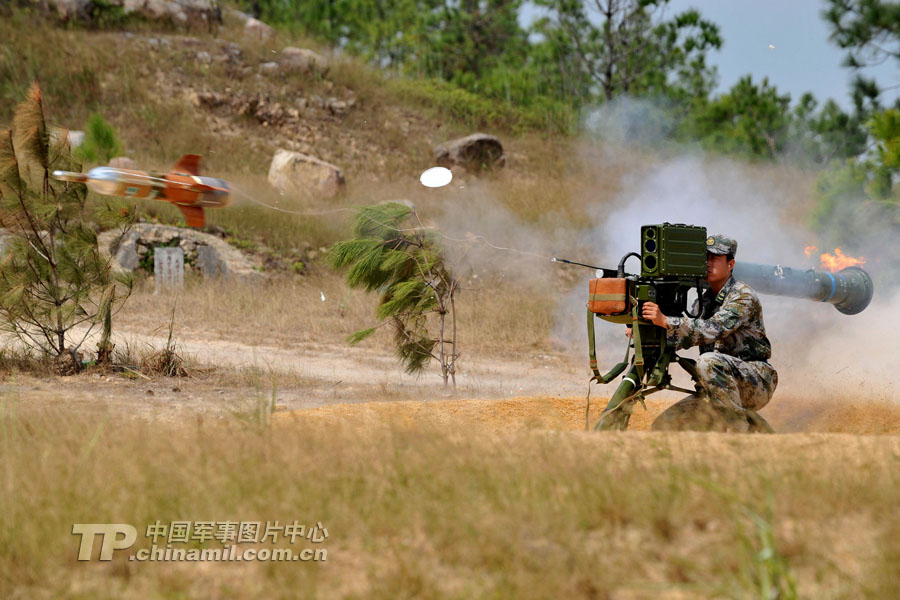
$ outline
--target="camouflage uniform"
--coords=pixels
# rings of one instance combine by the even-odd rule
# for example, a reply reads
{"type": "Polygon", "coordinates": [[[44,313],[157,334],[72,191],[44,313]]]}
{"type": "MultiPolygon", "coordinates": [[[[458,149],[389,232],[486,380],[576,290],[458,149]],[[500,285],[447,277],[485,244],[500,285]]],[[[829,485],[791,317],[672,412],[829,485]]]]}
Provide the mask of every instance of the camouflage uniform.
{"type": "MultiPolygon", "coordinates": [[[[726,420],[729,428],[744,431],[748,426],[746,408],[756,412],[769,402],[777,385],[777,372],[767,361],[771,356],[771,346],[765,332],[761,305],[757,295],[749,286],[730,277],[718,293],[713,295],[710,289],[695,302],[691,314],[697,314],[698,308],[702,308],[699,318],[667,317],[667,339],[679,350],[699,345],[701,354],[697,364],[698,383],[712,406],[726,420]]],[[[723,236],[713,236],[708,241],[708,251],[714,254],[735,254],[737,243],[723,236]]],[[[681,402],[697,404],[696,398],[689,397],[681,402]]]]}

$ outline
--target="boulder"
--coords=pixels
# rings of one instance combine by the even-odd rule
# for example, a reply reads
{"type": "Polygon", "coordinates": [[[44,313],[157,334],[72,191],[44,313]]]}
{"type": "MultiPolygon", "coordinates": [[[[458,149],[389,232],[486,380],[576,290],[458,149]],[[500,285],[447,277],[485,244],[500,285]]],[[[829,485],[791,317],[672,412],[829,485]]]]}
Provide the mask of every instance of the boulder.
{"type": "Polygon", "coordinates": [[[101,17],[110,10],[121,9],[123,14],[137,14],[147,19],[154,20],[165,19],[181,23],[204,23],[209,24],[221,22],[221,10],[217,0],[41,0],[42,4],[54,7],[62,19],[67,20],[77,19],[87,21],[101,17]]]}
{"type": "Polygon", "coordinates": [[[315,195],[331,197],[337,194],[343,187],[345,183],[342,170],[336,166],[310,155],[283,149],[278,149],[275,154],[271,163],[268,175],[268,181],[275,187],[284,192],[298,193],[302,195],[315,195]]]}
{"type": "Polygon", "coordinates": [[[50,129],[50,144],[56,144],[64,135],[69,145],[70,151],[80,146],[84,142],[85,134],[83,131],[76,130],[56,129],[50,129]]]}
{"type": "Polygon", "coordinates": [[[327,72],[329,68],[329,64],[327,59],[321,55],[309,49],[298,48],[289,46],[282,49],[278,59],[283,69],[287,71],[295,71],[305,73],[319,73],[323,74],[327,72]]]}
{"type": "Polygon", "coordinates": [[[0,261],[6,258],[8,252],[13,241],[13,235],[7,229],[0,228],[0,261]]]}
{"type": "Polygon", "coordinates": [[[190,267],[205,277],[232,277],[249,281],[260,280],[263,276],[242,253],[218,237],[190,229],[145,223],[134,224],[114,248],[120,232],[112,230],[101,233],[98,237],[98,246],[102,255],[107,257],[112,256],[112,269],[120,271],[133,271],[141,267],[142,261],[150,249],[162,245],[170,246],[175,243],[184,250],[184,258],[186,269],[190,267]]]}
{"type": "Polygon", "coordinates": [[[85,139],[85,132],[78,130],[69,130],[67,134],[70,150],[73,150],[78,147],[81,146],[85,139]]]}
{"type": "Polygon", "coordinates": [[[42,6],[50,6],[54,8],[62,20],[89,20],[93,9],[94,0],[47,0],[42,6]]]}
{"type": "Polygon", "coordinates": [[[246,22],[244,26],[244,32],[246,36],[259,40],[265,40],[273,35],[274,31],[269,25],[257,19],[250,17],[246,22]]]}
{"type": "Polygon", "coordinates": [[[445,142],[434,148],[434,159],[437,165],[449,168],[461,166],[470,171],[490,170],[501,167],[505,164],[505,156],[501,142],[494,136],[481,133],[475,133],[465,137],[445,142]]]}
{"type": "Polygon", "coordinates": [[[128,157],[122,156],[111,158],[108,166],[120,169],[138,170],[139,168],[138,164],[132,159],[128,157]]]}
{"type": "Polygon", "coordinates": [[[272,74],[278,72],[280,67],[279,63],[270,61],[259,64],[259,72],[266,74],[272,74]]]}
{"type": "Polygon", "coordinates": [[[150,19],[166,19],[181,23],[221,23],[221,10],[218,4],[218,0],[104,0],[109,4],[117,4],[121,2],[126,14],[135,13],[150,19]]]}

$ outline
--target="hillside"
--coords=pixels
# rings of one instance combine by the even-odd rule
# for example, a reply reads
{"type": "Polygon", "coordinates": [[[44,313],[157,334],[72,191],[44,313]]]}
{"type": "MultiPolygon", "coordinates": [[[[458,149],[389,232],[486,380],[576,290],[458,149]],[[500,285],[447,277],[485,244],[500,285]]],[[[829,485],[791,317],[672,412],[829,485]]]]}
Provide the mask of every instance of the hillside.
{"type": "MultiPolygon", "coordinates": [[[[490,597],[549,598],[893,597],[900,549],[896,474],[900,412],[897,407],[896,342],[879,332],[896,312],[897,296],[879,289],[867,312],[850,318],[822,303],[763,297],[780,387],[763,413],[779,433],[775,436],[648,431],[653,418],[682,395],[665,391],[635,410],[631,432],[584,432],[585,420],[595,421],[614,387],[589,384],[584,302],[591,270],[549,261],[557,256],[611,268],[637,245],[640,225],[666,221],[701,224],[739,239],[739,260],[816,267],[803,248],[818,241],[808,225],[816,174],[790,165],[739,161],[654,137],[637,146],[628,135],[644,126],[645,106],[627,102],[585,110],[579,131],[564,136],[511,109],[433,82],[399,78],[305,39],[279,32],[265,41],[245,34],[243,22],[227,10],[221,28],[178,29],[134,21],[124,30],[55,25],[37,14],[19,9],[0,17],[0,118],[6,123],[34,80],[43,87],[47,117],[56,126],[77,130],[95,113],[114,126],[127,155],[143,169],[165,170],[186,153],[202,154],[203,173],[227,180],[236,191],[232,206],[207,210],[208,228],[248,256],[260,273],[252,280],[208,279],[188,273],[183,289],[158,289],[145,273],[113,322],[116,365],[62,377],[8,336],[0,356],[0,565],[0,597],[16,598],[490,597]],[[457,389],[443,387],[436,366],[410,376],[397,361],[389,326],[354,347],[346,336],[375,324],[376,295],[353,290],[323,260],[329,244],[348,238],[355,208],[387,200],[410,201],[460,279],[457,389]],[[212,521],[328,527],[326,542],[248,540],[230,545],[242,552],[313,546],[329,550],[322,562],[139,561],[133,553],[157,543],[147,528],[187,521],[203,527],[212,521]],[[506,152],[505,166],[486,173],[456,168],[451,185],[427,190],[417,179],[433,162],[434,145],[478,131],[498,136],[506,152]],[[266,181],[270,163],[278,148],[308,153],[341,168],[347,184],[337,195],[282,194],[266,181]],[[113,560],[78,559],[77,523],[133,524],[138,534],[133,549],[116,549],[113,560]],[[327,58],[329,68],[309,71],[277,64],[286,47],[310,49],[327,58]]],[[[601,368],[620,360],[626,341],[622,327],[600,324],[597,333],[601,368]]],[[[183,225],[179,212],[163,202],[138,201],[138,216],[148,222],[183,225]]],[[[221,550],[229,541],[196,538],[186,543],[159,540],[159,547],[221,550]]],[[[82,349],[92,359],[97,337],[88,337],[82,349]]]]}

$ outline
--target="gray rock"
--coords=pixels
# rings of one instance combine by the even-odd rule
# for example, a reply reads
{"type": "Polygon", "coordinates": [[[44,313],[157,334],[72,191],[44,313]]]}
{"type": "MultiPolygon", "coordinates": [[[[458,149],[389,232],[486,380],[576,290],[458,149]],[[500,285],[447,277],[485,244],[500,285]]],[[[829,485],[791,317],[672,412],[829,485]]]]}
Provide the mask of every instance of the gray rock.
{"type": "Polygon", "coordinates": [[[240,61],[242,54],[242,50],[239,45],[233,42],[226,43],[224,50],[225,54],[234,62],[240,61]]]}
{"type": "Polygon", "coordinates": [[[218,0],[105,0],[111,4],[121,4],[124,8],[126,13],[136,13],[151,19],[168,19],[182,23],[216,23],[221,22],[221,11],[218,0]]]}
{"type": "Polygon", "coordinates": [[[55,144],[59,141],[61,137],[65,136],[71,150],[73,150],[82,144],[85,138],[85,133],[79,130],[51,129],[49,136],[50,136],[50,143],[55,144]]]}
{"type": "Polygon", "coordinates": [[[327,73],[329,66],[328,60],[321,55],[311,50],[293,47],[288,47],[282,48],[278,59],[284,69],[290,71],[296,71],[306,73],[318,73],[322,74],[327,73]]]}
{"type": "Polygon", "coordinates": [[[261,73],[270,74],[276,73],[280,68],[279,63],[275,62],[266,62],[259,65],[259,69],[261,73]]]}
{"type": "Polygon", "coordinates": [[[244,28],[244,32],[246,36],[259,40],[265,40],[269,38],[273,35],[274,31],[270,26],[259,20],[251,17],[246,22],[244,28]]]}
{"type": "Polygon", "coordinates": [[[78,130],[69,130],[67,135],[69,145],[72,150],[82,145],[85,139],[85,132],[78,130]]]}
{"type": "Polygon", "coordinates": [[[330,98],[326,101],[326,105],[330,113],[339,116],[344,115],[347,111],[350,105],[348,102],[340,100],[336,98],[330,98]]]}
{"type": "Polygon", "coordinates": [[[90,18],[93,0],[47,0],[43,5],[55,8],[60,17],[64,20],[72,20],[77,19],[86,20],[90,18]]]}
{"type": "Polygon", "coordinates": [[[0,260],[5,258],[12,242],[13,236],[8,230],[0,228],[0,260]]]}
{"type": "Polygon", "coordinates": [[[210,246],[198,246],[197,253],[196,267],[201,274],[206,277],[213,278],[222,276],[227,270],[227,266],[219,257],[218,253],[210,246]]]}
{"type": "Polygon", "coordinates": [[[231,15],[232,15],[240,22],[245,24],[248,20],[252,18],[252,16],[248,14],[238,10],[234,9],[230,9],[229,11],[231,15]]]}
{"type": "Polygon", "coordinates": [[[489,170],[504,166],[505,162],[504,150],[497,137],[481,133],[476,133],[465,137],[445,142],[434,148],[434,159],[437,164],[448,168],[461,166],[471,171],[489,170]]]}
{"type": "Polygon", "coordinates": [[[217,0],[105,0],[101,1],[97,0],[39,0],[42,5],[54,7],[60,16],[65,20],[79,19],[89,21],[97,15],[114,7],[121,7],[125,14],[138,14],[148,19],[167,19],[182,23],[208,23],[221,22],[221,10],[217,0]]]}
{"type": "Polygon", "coordinates": [[[117,230],[106,231],[98,236],[98,246],[103,255],[112,258],[112,266],[114,270],[133,271],[139,267],[141,256],[147,253],[149,247],[169,245],[174,239],[180,240],[179,245],[184,249],[186,262],[193,262],[204,276],[215,277],[233,277],[250,281],[257,281],[264,277],[242,253],[217,237],[194,230],[169,226],[144,223],[138,223],[131,227],[116,247],[112,247],[120,235],[117,230]]]}
{"type": "Polygon", "coordinates": [[[125,169],[138,170],[139,168],[138,164],[132,159],[128,157],[122,156],[112,158],[109,162],[109,166],[120,169],[125,169]]]}
{"type": "Polygon", "coordinates": [[[336,195],[345,185],[344,177],[341,169],[335,165],[328,163],[310,155],[283,149],[278,149],[275,154],[271,163],[268,175],[268,182],[279,190],[299,194],[304,196],[315,195],[329,197],[336,195]]]}

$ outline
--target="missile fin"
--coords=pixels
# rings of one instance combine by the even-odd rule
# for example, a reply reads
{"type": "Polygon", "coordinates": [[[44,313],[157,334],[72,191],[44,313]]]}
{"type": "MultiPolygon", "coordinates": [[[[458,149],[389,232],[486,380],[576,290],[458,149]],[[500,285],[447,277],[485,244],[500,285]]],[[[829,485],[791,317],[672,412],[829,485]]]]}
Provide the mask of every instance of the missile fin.
{"type": "Polygon", "coordinates": [[[188,226],[198,228],[202,228],[205,223],[205,216],[203,208],[195,206],[176,205],[182,212],[186,220],[188,226]]]}
{"type": "Polygon", "coordinates": [[[172,167],[172,172],[198,176],[200,175],[200,163],[201,157],[197,155],[188,154],[181,157],[181,159],[172,167]]]}

